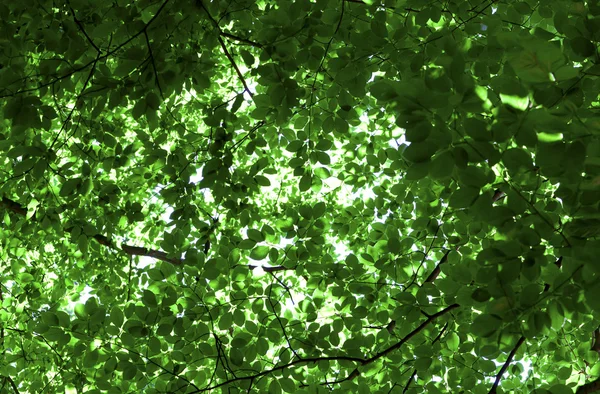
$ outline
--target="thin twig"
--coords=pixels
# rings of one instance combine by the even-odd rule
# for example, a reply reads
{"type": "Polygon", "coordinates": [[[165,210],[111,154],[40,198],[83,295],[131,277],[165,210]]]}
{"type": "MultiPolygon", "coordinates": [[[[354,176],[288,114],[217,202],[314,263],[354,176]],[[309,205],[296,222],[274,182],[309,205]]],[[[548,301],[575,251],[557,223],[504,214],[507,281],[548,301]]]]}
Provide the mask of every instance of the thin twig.
{"type": "Polygon", "coordinates": [[[100,53],[101,51],[99,47],[95,44],[84,28],[84,27],[80,20],[76,17],[75,12],[69,0],[67,3],[72,15],[75,22],[88,41],[97,52],[100,53]]]}
{"type": "Polygon", "coordinates": [[[197,2],[204,11],[215,27],[219,33],[218,40],[222,49],[235,71],[243,85],[246,92],[253,98],[253,94],[249,88],[245,79],[238,67],[235,61],[228,50],[221,36],[224,35],[218,23],[212,16],[209,11],[205,6],[202,0],[197,0],[197,2]]]}
{"type": "Polygon", "coordinates": [[[263,48],[263,45],[254,41],[234,35],[230,33],[222,31],[220,31],[220,35],[239,42],[252,46],[259,48],[263,48]]]}
{"type": "Polygon", "coordinates": [[[160,95],[163,100],[165,99],[160,83],[158,75],[155,61],[151,47],[150,41],[148,36],[147,31],[144,31],[145,40],[148,48],[150,60],[152,65],[155,77],[156,82],[160,95]]]}
{"type": "Polygon", "coordinates": [[[56,78],[49,82],[41,84],[34,88],[25,89],[5,95],[1,95],[0,98],[10,97],[16,95],[35,91],[51,85],[61,80],[69,78],[76,73],[96,64],[98,60],[103,60],[108,58],[116,53],[131,42],[144,33],[160,14],[164,8],[169,2],[171,0],[165,0],[154,15],[142,29],[132,36],[117,46],[112,50],[83,65],[72,70],[65,75],[56,78]]]}

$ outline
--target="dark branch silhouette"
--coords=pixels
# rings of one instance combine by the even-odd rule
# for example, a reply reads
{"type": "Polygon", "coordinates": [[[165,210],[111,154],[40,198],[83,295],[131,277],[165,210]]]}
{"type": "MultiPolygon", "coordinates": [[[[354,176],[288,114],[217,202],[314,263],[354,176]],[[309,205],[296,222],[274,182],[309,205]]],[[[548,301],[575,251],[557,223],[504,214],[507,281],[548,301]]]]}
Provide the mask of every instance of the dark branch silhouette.
{"type": "MultiPolygon", "coordinates": [[[[253,380],[266,375],[289,368],[295,365],[313,363],[321,361],[351,361],[356,363],[360,366],[366,366],[397,350],[409,340],[420,332],[433,321],[460,306],[458,304],[454,304],[447,307],[441,311],[432,315],[416,328],[395,344],[369,358],[365,359],[347,356],[328,356],[322,357],[304,358],[260,372],[247,376],[237,377],[203,389],[199,392],[209,391],[235,382],[247,380],[253,381],[253,380]]],[[[347,377],[334,382],[327,382],[323,384],[329,384],[340,383],[360,376],[360,372],[357,366],[347,377]]]]}
{"type": "Polygon", "coordinates": [[[507,369],[520,346],[524,343],[525,337],[521,336],[511,351],[507,359],[496,376],[495,380],[488,394],[497,394],[497,388],[501,380],[502,376],[507,369]]]}
{"type": "Polygon", "coordinates": [[[596,392],[600,391],[600,378],[597,379],[591,382],[585,384],[581,386],[577,389],[576,394],[587,394],[596,392]]]}

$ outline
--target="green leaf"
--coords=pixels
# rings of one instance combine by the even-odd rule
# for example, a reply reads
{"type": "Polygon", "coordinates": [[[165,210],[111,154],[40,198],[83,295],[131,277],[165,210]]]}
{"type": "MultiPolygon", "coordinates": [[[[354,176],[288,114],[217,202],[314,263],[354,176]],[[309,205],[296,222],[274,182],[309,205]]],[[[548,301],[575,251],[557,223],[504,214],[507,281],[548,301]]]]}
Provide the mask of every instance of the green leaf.
{"type": "Polygon", "coordinates": [[[259,246],[258,246],[253,249],[252,250],[250,254],[250,258],[254,260],[262,260],[266,258],[269,252],[270,248],[269,246],[261,245],[259,246]]]}
{"type": "Polygon", "coordinates": [[[152,92],[149,92],[146,96],[146,105],[150,108],[154,110],[158,110],[160,106],[161,101],[159,97],[156,93],[152,92]]]}
{"type": "Polygon", "coordinates": [[[492,336],[496,332],[501,328],[502,324],[502,320],[494,315],[485,314],[477,316],[470,327],[471,332],[478,337],[484,338],[492,336]]]}
{"type": "Polygon", "coordinates": [[[312,216],[316,218],[319,218],[323,216],[326,212],[327,208],[326,204],[322,202],[319,202],[315,204],[312,209],[312,216]]]}
{"type": "Polygon", "coordinates": [[[551,386],[549,390],[551,394],[573,394],[573,388],[568,386],[564,384],[556,384],[552,386],[551,386]]]}
{"type": "Polygon", "coordinates": [[[157,331],[156,330],[156,335],[162,336],[166,336],[170,334],[172,332],[173,328],[172,324],[164,323],[159,325],[157,331]]]}
{"type": "Polygon", "coordinates": [[[459,209],[462,208],[467,208],[471,206],[479,195],[479,189],[471,187],[461,187],[460,189],[454,192],[450,198],[449,203],[450,207],[459,209]]]}
{"type": "Polygon", "coordinates": [[[403,157],[407,160],[416,163],[424,162],[431,158],[437,151],[437,146],[431,142],[425,141],[423,142],[413,143],[404,150],[403,157]]]}
{"type": "Polygon", "coordinates": [[[154,336],[148,339],[148,348],[151,354],[154,355],[160,354],[162,346],[160,340],[154,336]]]}
{"type": "Polygon", "coordinates": [[[312,183],[312,179],[311,175],[307,173],[302,176],[299,182],[299,190],[302,192],[304,192],[311,188],[312,183]]]}
{"type": "Polygon", "coordinates": [[[145,305],[149,307],[156,307],[157,305],[156,295],[152,292],[148,290],[144,290],[143,293],[142,300],[144,304],[145,305]]]}
{"type": "Polygon", "coordinates": [[[66,197],[71,195],[74,194],[77,188],[81,182],[81,178],[72,178],[63,183],[59,194],[62,197],[66,197]]]}
{"type": "Polygon", "coordinates": [[[117,327],[121,327],[123,325],[124,321],[124,315],[121,309],[117,306],[116,306],[112,308],[109,321],[115,326],[117,327]]]}
{"type": "Polygon", "coordinates": [[[457,351],[459,346],[459,338],[457,334],[453,332],[451,333],[450,333],[446,339],[446,343],[448,347],[451,351],[457,351]]]}
{"type": "Polygon", "coordinates": [[[236,366],[242,366],[244,362],[244,354],[240,350],[236,348],[231,348],[229,356],[232,364],[236,366]]]}
{"type": "Polygon", "coordinates": [[[240,55],[241,55],[246,66],[251,67],[254,63],[255,59],[254,58],[250,53],[250,52],[244,49],[240,51],[240,55]]]}
{"type": "Polygon", "coordinates": [[[272,380],[270,384],[269,383],[268,392],[270,394],[280,394],[282,393],[282,389],[280,384],[278,380],[272,380]]]}
{"type": "Polygon", "coordinates": [[[381,80],[374,83],[370,86],[370,92],[373,97],[382,102],[386,102],[394,99],[399,97],[395,87],[390,82],[381,80]]]}
{"type": "Polygon", "coordinates": [[[415,361],[414,365],[416,370],[419,371],[424,371],[428,370],[431,366],[433,360],[430,358],[419,358],[415,361]]]}
{"type": "Polygon", "coordinates": [[[429,173],[433,178],[438,179],[443,179],[447,178],[451,176],[455,167],[455,163],[454,158],[450,152],[447,151],[437,155],[429,166],[429,173]]]}
{"type": "Polygon", "coordinates": [[[245,347],[248,343],[248,342],[247,338],[241,337],[237,337],[233,339],[231,343],[231,346],[235,348],[241,348],[245,347]]]}
{"type": "Polygon", "coordinates": [[[59,325],[59,321],[58,317],[55,313],[51,312],[43,312],[41,316],[43,321],[50,326],[55,326],[59,325]]]}
{"type": "Polygon", "coordinates": [[[397,237],[390,237],[388,240],[387,244],[387,248],[390,253],[396,254],[400,254],[403,250],[402,245],[400,241],[397,237]]]}
{"type": "Polygon", "coordinates": [[[295,393],[297,392],[297,388],[296,384],[293,379],[289,378],[282,378],[278,380],[283,392],[288,393],[295,393]]]}
{"type": "Polygon", "coordinates": [[[587,219],[581,218],[577,218],[569,222],[564,226],[564,230],[568,235],[581,238],[591,238],[600,235],[600,219],[592,218],[587,219]]]}
{"type": "Polygon", "coordinates": [[[248,237],[252,240],[256,242],[261,242],[265,240],[265,238],[261,231],[254,229],[248,229],[247,232],[248,237]]]}
{"type": "Polygon", "coordinates": [[[486,122],[478,119],[472,118],[468,118],[464,120],[463,126],[467,135],[478,141],[492,141],[492,133],[487,130],[487,126],[486,122]]]}
{"type": "Polygon", "coordinates": [[[84,368],[92,368],[96,366],[96,363],[98,359],[99,354],[99,350],[90,350],[86,351],[84,358],[83,356],[82,364],[84,368]]]}
{"type": "Polygon", "coordinates": [[[594,284],[584,291],[584,296],[585,300],[592,310],[596,311],[596,312],[600,311],[600,284],[594,284]]]}
{"type": "Polygon", "coordinates": [[[267,177],[260,175],[256,175],[254,178],[254,179],[258,185],[266,187],[271,186],[271,183],[267,177]]]}
{"type": "Polygon", "coordinates": [[[588,57],[593,56],[596,52],[596,47],[591,41],[586,38],[581,36],[577,36],[569,40],[570,45],[574,53],[580,56],[584,57],[588,57]]]}
{"type": "Polygon", "coordinates": [[[512,148],[505,151],[502,156],[502,160],[507,169],[512,173],[517,173],[521,169],[527,171],[533,169],[533,165],[531,155],[527,153],[521,148],[512,148]]]}

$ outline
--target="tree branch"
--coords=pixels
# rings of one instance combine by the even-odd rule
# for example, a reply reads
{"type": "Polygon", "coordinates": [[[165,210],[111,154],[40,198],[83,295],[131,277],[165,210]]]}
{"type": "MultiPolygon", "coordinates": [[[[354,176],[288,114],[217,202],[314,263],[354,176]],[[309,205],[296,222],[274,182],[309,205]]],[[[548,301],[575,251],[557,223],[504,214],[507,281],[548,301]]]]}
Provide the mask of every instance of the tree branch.
{"type": "Polygon", "coordinates": [[[9,376],[4,376],[5,381],[8,382],[16,394],[19,394],[19,392],[18,388],[13,379],[9,376]]]}
{"type": "Polygon", "coordinates": [[[165,99],[160,83],[157,70],[155,61],[153,53],[148,35],[146,31],[144,31],[145,40],[146,42],[149,53],[150,60],[152,65],[156,82],[160,95],[163,100],[165,99]]]}
{"type": "Polygon", "coordinates": [[[27,209],[22,206],[18,203],[14,201],[7,198],[3,197],[1,201],[1,205],[2,205],[9,210],[22,216],[26,216],[27,212],[27,209]]]}
{"type": "Polygon", "coordinates": [[[231,64],[243,85],[246,92],[253,98],[253,94],[249,88],[245,79],[243,75],[239,69],[233,58],[229,52],[221,36],[219,36],[218,39],[221,46],[226,56],[229,60],[231,64]]]}
{"type": "MultiPolygon", "coordinates": [[[[109,248],[123,252],[128,255],[133,256],[143,256],[155,258],[175,265],[179,265],[183,263],[182,259],[168,257],[167,253],[162,251],[129,245],[125,244],[121,244],[120,248],[111,240],[107,237],[101,234],[97,234],[91,237],[101,244],[109,248]]],[[[7,198],[3,197],[0,203],[0,205],[21,216],[27,216],[27,209],[17,202],[7,198]]],[[[65,228],[64,232],[70,232],[70,228],[65,228]]]]}
{"type": "Polygon", "coordinates": [[[275,266],[265,266],[247,265],[248,268],[252,270],[257,269],[255,268],[260,268],[264,271],[270,273],[281,271],[291,270],[295,270],[296,267],[275,266]]]}
{"type": "Polygon", "coordinates": [[[248,86],[245,79],[227,48],[221,36],[224,35],[218,23],[212,16],[201,0],[197,0],[197,2],[204,11],[215,27],[219,33],[218,40],[220,44],[223,51],[234,69],[244,88],[247,93],[253,98],[253,95],[248,86]]]}
{"type": "Polygon", "coordinates": [[[430,274],[425,280],[425,283],[429,282],[430,283],[436,280],[439,275],[441,271],[441,265],[447,261],[449,253],[451,252],[451,250],[447,250],[443,257],[440,260],[434,269],[430,274]]]}
{"type": "MultiPolygon", "coordinates": [[[[517,343],[509,355],[507,360],[499,372],[493,385],[488,394],[495,394],[500,381],[503,374],[506,370],[511,361],[515,354],[518,349],[524,342],[526,338],[522,335],[517,342],[517,343]]],[[[562,256],[556,260],[555,264],[560,270],[562,263],[562,256]]],[[[546,283],[543,292],[547,292],[550,287],[550,285],[546,283]]],[[[591,349],[594,350],[594,348],[591,349]]]]}
{"type": "Polygon", "coordinates": [[[93,60],[79,67],[75,68],[68,73],[62,76],[54,78],[51,82],[43,83],[34,88],[23,89],[10,94],[0,96],[0,98],[10,97],[16,95],[39,90],[40,89],[54,84],[59,81],[70,77],[76,73],[84,70],[92,65],[94,65],[99,61],[109,58],[146,31],[152,23],[153,23],[163,10],[170,0],[165,0],[161,5],[154,15],[141,30],[120,44],[118,46],[93,60]]]}
{"type": "Polygon", "coordinates": [[[376,354],[370,358],[366,360],[363,365],[369,364],[377,360],[398,349],[414,336],[424,329],[426,326],[438,318],[449,312],[454,309],[458,308],[460,306],[457,304],[452,304],[441,311],[430,316],[420,325],[394,345],[376,354]]]}
{"type": "Polygon", "coordinates": [[[239,381],[249,380],[252,381],[257,378],[267,375],[274,372],[283,370],[292,366],[302,364],[315,363],[321,361],[348,361],[360,363],[364,363],[364,360],[359,358],[354,357],[342,356],[332,356],[330,357],[322,357],[308,358],[296,360],[286,364],[275,367],[271,369],[262,371],[250,376],[237,377],[206,388],[200,390],[201,392],[210,391],[223,386],[239,381]]]}
{"type": "MultiPolygon", "coordinates": [[[[424,329],[430,323],[439,317],[458,307],[458,304],[454,304],[447,307],[441,311],[432,315],[420,325],[395,344],[367,359],[347,356],[336,356],[308,358],[296,360],[284,365],[277,366],[271,369],[256,373],[252,375],[241,377],[236,377],[212,386],[202,389],[201,392],[208,391],[239,381],[248,380],[252,381],[257,378],[264,376],[277,371],[280,371],[298,364],[304,364],[322,361],[350,361],[355,362],[362,366],[368,365],[374,362],[392,352],[398,349],[414,336],[424,329]]],[[[357,366],[346,378],[333,382],[327,382],[323,384],[334,384],[353,379],[361,375],[357,366]]]]}
{"type": "Polygon", "coordinates": [[[507,359],[503,365],[501,369],[497,375],[495,381],[490,390],[488,394],[496,394],[498,386],[501,380],[502,376],[507,369],[511,362],[515,354],[519,348],[525,341],[525,337],[522,336],[517,342],[513,349],[511,351],[507,359]]]}
{"type": "Polygon", "coordinates": [[[253,46],[259,48],[263,48],[263,45],[254,41],[240,37],[237,36],[227,32],[221,31],[220,30],[220,35],[224,37],[226,37],[232,40],[247,44],[248,45],[253,46]]]}
{"type": "Polygon", "coordinates": [[[100,53],[101,51],[98,46],[94,43],[90,36],[89,36],[85,30],[83,25],[80,20],[76,17],[75,12],[69,0],[67,3],[70,10],[73,18],[75,22],[80,30],[84,35],[88,41],[97,52],[100,53]]]}
{"type": "Polygon", "coordinates": [[[411,376],[408,380],[402,392],[402,393],[406,393],[407,392],[412,381],[414,381],[415,377],[416,377],[417,373],[416,369],[415,369],[412,374],[411,376]]]}
{"type": "Polygon", "coordinates": [[[581,386],[577,389],[576,394],[587,394],[596,392],[600,391],[600,378],[597,379],[591,382],[585,384],[581,386]]]}

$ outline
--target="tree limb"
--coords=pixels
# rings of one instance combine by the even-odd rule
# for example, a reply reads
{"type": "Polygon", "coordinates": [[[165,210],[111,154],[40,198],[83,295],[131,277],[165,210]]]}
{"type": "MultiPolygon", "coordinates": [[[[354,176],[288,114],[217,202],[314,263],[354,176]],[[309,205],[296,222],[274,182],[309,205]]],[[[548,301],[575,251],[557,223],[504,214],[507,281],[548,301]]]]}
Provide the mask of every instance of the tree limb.
{"type": "Polygon", "coordinates": [[[239,69],[235,61],[228,50],[221,36],[228,36],[223,33],[218,23],[212,16],[201,0],[197,0],[197,2],[207,15],[219,33],[218,40],[220,44],[222,49],[235,71],[243,85],[246,92],[253,98],[253,94],[249,88],[245,79],[243,75],[239,69]]]}
{"type": "Polygon", "coordinates": [[[9,376],[4,376],[5,381],[7,381],[10,385],[16,394],[19,394],[19,392],[18,388],[13,379],[9,376]]]}
{"type": "Polygon", "coordinates": [[[597,379],[591,382],[585,384],[581,386],[577,389],[576,394],[587,394],[596,392],[600,391],[600,378],[597,379]]]}
{"type": "Polygon", "coordinates": [[[77,25],[80,30],[84,35],[88,41],[97,52],[100,53],[101,51],[99,48],[93,41],[86,31],[83,25],[79,19],[77,18],[74,10],[71,5],[70,1],[67,1],[68,6],[70,10],[74,21],[77,25]]]}
{"type": "Polygon", "coordinates": [[[457,304],[452,304],[441,311],[434,314],[429,317],[420,325],[408,334],[398,342],[390,347],[376,354],[370,358],[364,361],[363,365],[367,365],[377,360],[398,349],[414,336],[424,329],[428,325],[439,317],[460,306],[457,304]]]}
{"type": "MultiPolygon", "coordinates": [[[[123,252],[128,255],[133,256],[142,256],[155,258],[162,261],[168,262],[175,265],[179,265],[183,263],[182,259],[170,257],[164,251],[157,250],[125,244],[121,244],[119,248],[112,240],[101,234],[97,234],[91,237],[101,244],[109,248],[123,252]]],[[[9,210],[21,216],[27,216],[27,209],[17,202],[7,198],[3,197],[0,204],[9,210]]],[[[64,231],[69,232],[71,228],[65,228],[64,231]]]]}
{"type": "Polygon", "coordinates": [[[295,270],[296,267],[275,266],[265,266],[247,265],[248,268],[252,270],[257,269],[255,268],[260,268],[264,271],[270,273],[281,271],[291,270],[295,270]]]}
{"type": "Polygon", "coordinates": [[[441,265],[447,261],[449,253],[451,252],[451,250],[447,250],[434,269],[430,274],[425,280],[425,283],[429,282],[430,283],[434,281],[439,275],[441,271],[441,265]]]}
{"type": "MultiPolygon", "coordinates": [[[[362,366],[368,365],[398,349],[414,336],[423,330],[428,324],[452,310],[459,307],[458,303],[447,307],[441,311],[432,315],[416,328],[395,344],[369,358],[365,359],[347,356],[335,356],[308,358],[299,359],[286,364],[275,367],[271,369],[256,373],[252,375],[241,377],[236,377],[212,386],[200,390],[201,392],[210,391],[238,381],[248,380],[252,381],[257,378],[279,371],[286,369],[295,365],[304,364],[322,361],[350,361],[355,362],[362,366]]],[[[351,371],[347,377],[335,382],[329,382],[325,384],[339,383],[356,378],[361,374],[358,367],[351,371]]]]}
{"type": "Polygon", "coordinates": [[[495,381],[490,390],[488,394],[496,394],[498,386],[501,380],[502,376],[507,369],[520,346],[524,343],[525,337],[521,336],[511,351],[507,359],[498,373],[496,377],[495,381]]]}
{"type": "Polygon", "coordinates": [[[94,65],[99,61],[106,59],[115,54],[146,31],[161,13],[170,0],[165,0],[161,5],[153,16],[145,25],[142,29],[121,43],[112,50],[111,50],[91,61],[78,67],[73,69],[68,73],[62,76],[54,78],[52,81],[40,84],[36,87],[23,89],[6,95],[0,95],[0,98],[10,97],[19,94],[35,91],[51,85],[61,80],[69,78],[74,74],[83,70],[92,65],[94,65]]]}
{"type": "Polygon", "coordinates": [[[250,380],[251,381],[255,379],[272,373],[278,371],[280,371],[295,365],[314,363],[321,361],[350,361],[360,363],[364,362],[364,360],[360,358],[344,356],[332,356],[330,357],[324,357],[306,358],[293,361],[287,364],[281,365],[268,370],[265,370],[249,376],[237,377],[203,389],[200,392],[210,391],[238,381],[250,380]]]}
{"type": "Polygon", "coordinates": [[[220,34],[221,36],[226,37],[232,40],[247,44],[248,45],[253,46],[258,48],[262,48],[264,46],[263,45],[254,41],[244,38],[237,36],[227,32],[221,31],[220,34]]]}
{"type": "Polygon", "coordinates": [[[406,393],[408,390],[411,383],[415,378],[417,374],[416,368],[412,374],[410,378],[408,380],[402,392],[402,393],[406,393]]]}
{"type": "Polygon", "coordinates": [[[600,353],[600,327],[595,330],[594,330],[593,334],[592,345],[591,350],[595,351],[599,353],[600,353]]]}

